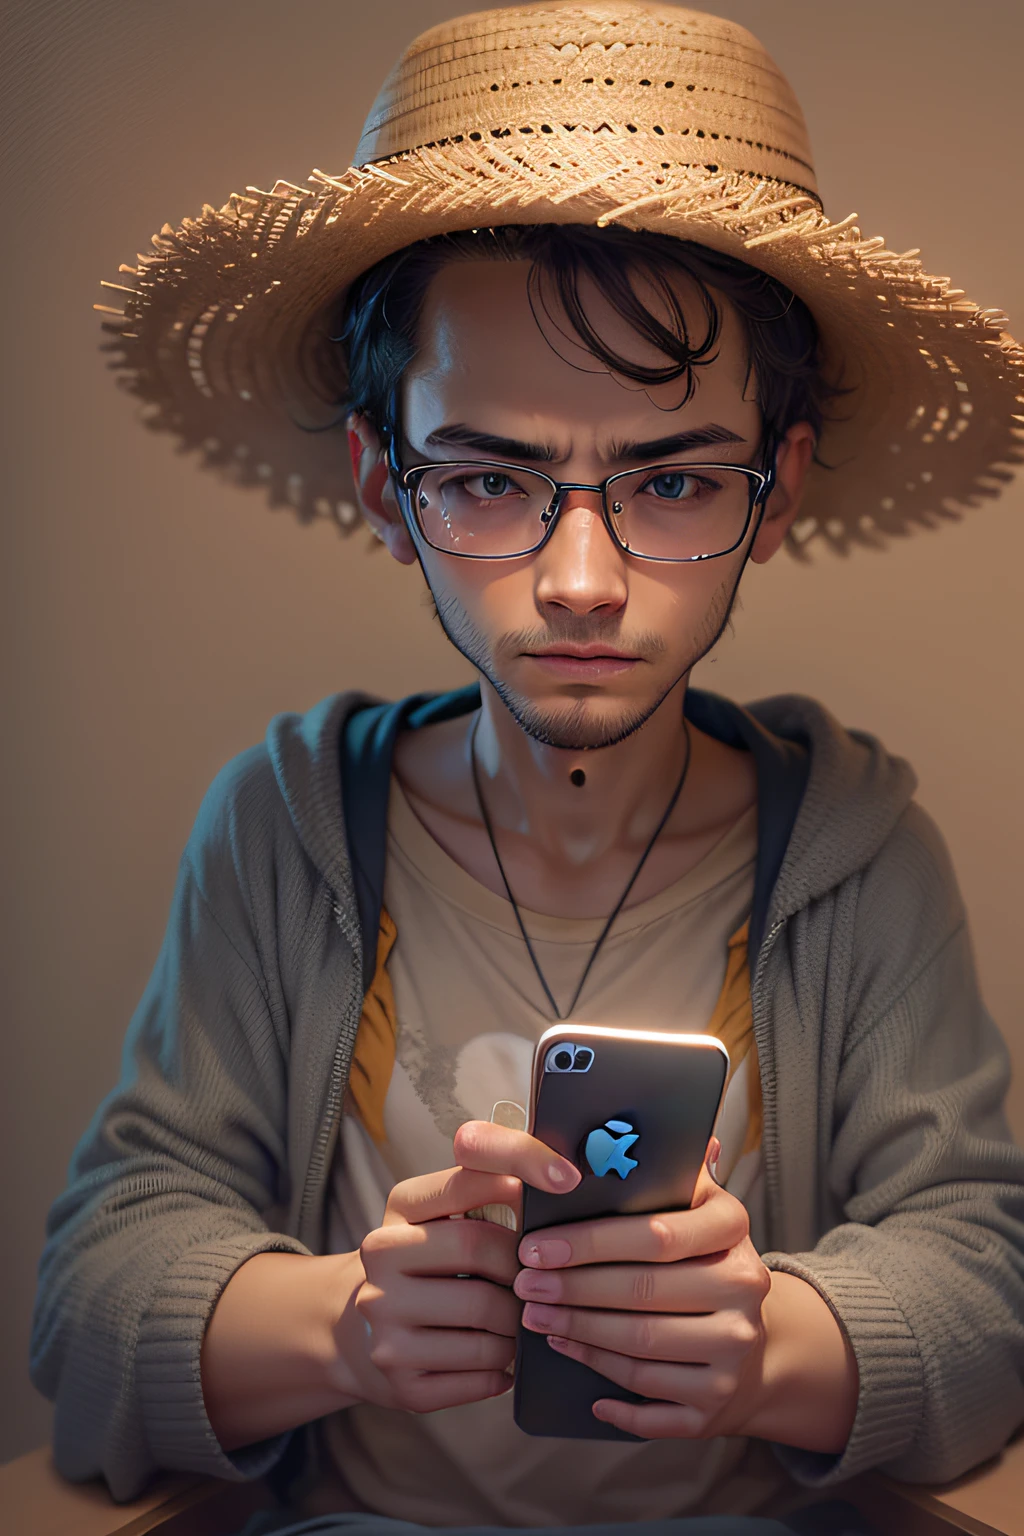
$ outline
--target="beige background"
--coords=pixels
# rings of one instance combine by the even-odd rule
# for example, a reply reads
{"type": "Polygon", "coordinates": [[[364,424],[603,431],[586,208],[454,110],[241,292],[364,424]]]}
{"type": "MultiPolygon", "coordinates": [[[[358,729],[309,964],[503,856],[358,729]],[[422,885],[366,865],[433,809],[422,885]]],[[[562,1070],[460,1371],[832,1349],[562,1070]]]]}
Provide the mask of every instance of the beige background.
{"type": "MultiPolygon", "coordinates": [[[[460,682],[466,673],[425,610],[415,575],[322,527],[303,531],[250,494],[223,487],[132,424],[132,407],[105,376],[91,302],[157,228],[247,185],[345,167],[376,84],[407,37],[464,7],[449,0],[7,0],[2,54],[13,77],[3,88],[4,374],[6,679],[3,814],[3,1316],[0,1460],[43,1441],[49,1412],[25,1378],[28,1320],[43,1223],[74,1143],[116,1074],[120,1039],[158,947],[180,850],[206,783],[227,758],[260,737],[270,716],[354,683],[387,694],[460,682]]],[[[966,892],[986,994],[1020,1060],[1024,1045],[1019,1003],[1022,730],[1019,687],[1024,490],[1018,489],[961,525],[893,548],[804,569],[783,561],[751,573],[742,613],[701,680],[741,699],[794,688],[822,696],[845,722],[873,729],[918,766],[923,801],[945,827],[966,892]]],[[[720,0],[720,10],[758,32],[792,80],[807,112],[827,206],[835,217],[856,209],[868,234],[882,232],[896,250],[921,245],[931,266],[1023,328],[1020,64],[1024,48],[1024,8],[1007,0],[855,0],[720,0]]],[[[1012,1114],[1024,1131],[1024,1097],[1018,1080],[1012,1114]]]]}

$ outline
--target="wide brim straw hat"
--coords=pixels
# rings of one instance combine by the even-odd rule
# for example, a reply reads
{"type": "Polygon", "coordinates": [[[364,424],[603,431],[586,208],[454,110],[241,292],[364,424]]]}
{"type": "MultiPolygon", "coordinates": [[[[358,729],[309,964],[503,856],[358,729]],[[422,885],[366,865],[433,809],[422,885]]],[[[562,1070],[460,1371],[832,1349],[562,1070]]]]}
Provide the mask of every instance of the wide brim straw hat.
{"type": "Polygon", "coordinates": [[[822,211],[804,118],[791,88],[757,39],[730,21],[673,6],[621,0],[557,1],[465,15],[429,30],[408,46],[372,107],[351,167],[311,173],[306,187],[279,180],[268,192],[251,188],[152,238],[154,249],[121,269],[117,303],[104,306],[114,368],[143,405],[143,418],[240,484],[261,488],[274,506],[292,507],[302,520],[330,517],[344,532],[358,523],[339,403],[345,398],[338,345],[329,340],[347,284],[380,259],[422,238],[456,230],[522,223],[612,224],[696,241],[749,263],[783,282],[806,302],[820,329],[827,376],[847,391],[832,409],[790,546],[797,553],[822,542],[841,552],[934,525],[997,493],[1024,457],[1024,350],[1006,334],[1004,314],[978,308],[946,279],[927,274],[916,251],[897,254],[859,232],[854,215],[832,223],[822,211]]]}

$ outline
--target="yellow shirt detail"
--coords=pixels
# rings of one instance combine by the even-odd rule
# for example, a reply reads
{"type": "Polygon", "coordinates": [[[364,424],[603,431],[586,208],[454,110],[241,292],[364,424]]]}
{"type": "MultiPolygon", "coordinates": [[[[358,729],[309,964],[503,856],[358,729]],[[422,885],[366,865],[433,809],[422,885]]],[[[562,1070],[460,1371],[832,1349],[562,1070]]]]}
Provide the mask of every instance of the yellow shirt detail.
{"type": "Polygon", "coordinates": [[[729,1082],[749,1055],[747,1080],[748,1110],[747,1130],[740,1156],[760,1147],[763,1116],[758,1057],[754,1038],[748,955],[749,919],[729,938],[725,979],[706,1032],[720,1040],[730,1054],[729,1082]]]}
{"type": "Polygon", "coordinates": [[[382,908],[379,929],[375,974],[365,997],[352,1060],[349,1082],[349,1091],[362,1124],[376,1143],[385,1143],[384,1106],[395,1063],[398,1022],[392,982],[386,965],[397,937],[397,928],[387,911],[382,908]]]}

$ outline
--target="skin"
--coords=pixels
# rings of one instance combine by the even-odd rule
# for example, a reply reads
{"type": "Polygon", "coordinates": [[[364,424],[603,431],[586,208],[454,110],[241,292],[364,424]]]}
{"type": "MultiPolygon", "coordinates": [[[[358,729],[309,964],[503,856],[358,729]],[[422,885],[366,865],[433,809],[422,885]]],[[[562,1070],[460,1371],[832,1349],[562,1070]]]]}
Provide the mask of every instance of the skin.
{"type": "MultiPolygon", "coordinates": [[[[842,1329],[819,1292],[795,1276],[767,1271],[750,1240],[747,1210],[704,1169],[691,1210],[583,1223],[523,1238],[487,1222],[449,1219],[491,1202],[519,1208],[522,1181],[558,1193],[575,1187],[578,1170],[527,1134],[472,1121],[456,1134],[453,1167],[396,1184],[382,1224],[355,1253],[317,1257],[259,1254],[236,1271],[216,1306],[203,1343],[202,1380],[212,1427],[229,1450],[361,1400],[421,1413],[506,1392],[518,1318],[561,1350],[652,1401],[636,1406],[600,1399],[594,1414],[644,1438],[753,1434],[828,1453],[846,1444],[857,1403],[857,1369],[842,1329]]],[[[377,433],[362,416],[349,423],[353,463],[365,520],[398,561],[419,561],[447,633],[482,674],[477,750],[482,785],[511,886],[523,907],[575,917],[604,916],[616,902],[671,794],[687,750],[681,707],[690,671],[725,623],[746,559],[771,559],[796,514],[814,440],[808,423],[792,426],[777,452],[777,487],[760,522],[733,555],[694,564],[654,564],[622,552],[606,531],[594,492],[571,492],[550,539],[539,553],[509,561],[470,561],[428,549],[405,527],[377,433]],[[583,790],[569,776],[578,767],[587,775],[583,790]]],[[[610,374],[550,321],[538,326],[528,303],[525,264],[485,262],[446,268],[430,286],[417,355],[404,380],[404,463],[495,457],[546,469],[555,479],[593,484],[633,462],[623,455],[624,442],[648,443],[685,430],[714,435],[714,445],[651,456],[651,461],[757,464],[761,429],[738,319],[724,301],[721,345],[681,408],[679,383],[647,391],[610,374]],[[529,456],[449,442],[453,427],[533,446],[529,456]]],[[[416,813],[441,846],[478,882],[505,895],[472,790],[469,722],[459,718],[400,737],[394,767],[416,813]]],[[[750,758],[691,728],[687,784],[629,899],[642,902],[692,869],[756,798],[750,758]]],[[[659,361],[592,292],[587,299],[609,342],[641,361],[659,361]]]]}

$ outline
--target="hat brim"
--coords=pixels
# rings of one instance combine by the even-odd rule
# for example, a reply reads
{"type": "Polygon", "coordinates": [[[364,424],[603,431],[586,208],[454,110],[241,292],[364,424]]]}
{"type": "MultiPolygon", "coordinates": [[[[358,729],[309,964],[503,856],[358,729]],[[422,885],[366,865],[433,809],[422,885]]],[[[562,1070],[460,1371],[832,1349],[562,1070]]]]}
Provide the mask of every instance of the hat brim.
{"type": "Polygon", "coordinates": [[[136,267],[122,267],[121,308],[106,307],[113,366],[143,405],[143,418],[239,484],[262,487],[272,505],[292,507],[302,520],[328,516],[346,531],[358,522],[341,417],[342,395],[324,384],[340,366],[329,325],[351,280],[387,255],[430,235],[497,224],[610,223],[699,242],[754,265],[782,281],[808,305],[820,329],[827,374],[845,389],[827,423],[789,547],[797,554],[820,542],[841,553],[856,545],[882,547],[890,539],[953,518],[999,492],[1024,458],[1024,351],[1005,331],[1005,315],[980,309],[942,279],[926,274],[916,252],[895,254],[847,220],[831,224],[808,193],[785,183],[705,166],[665,164],[665,149],[646,134],[602,134],[577,127],[515,151],[469,141],[428,146],[331,177],[315,171],[308,190],[280,181],[269,193],[251,189],[176,229],[166,226],[136,267]],[[319,367],[329,347],[332,368],[319,367]]]}

